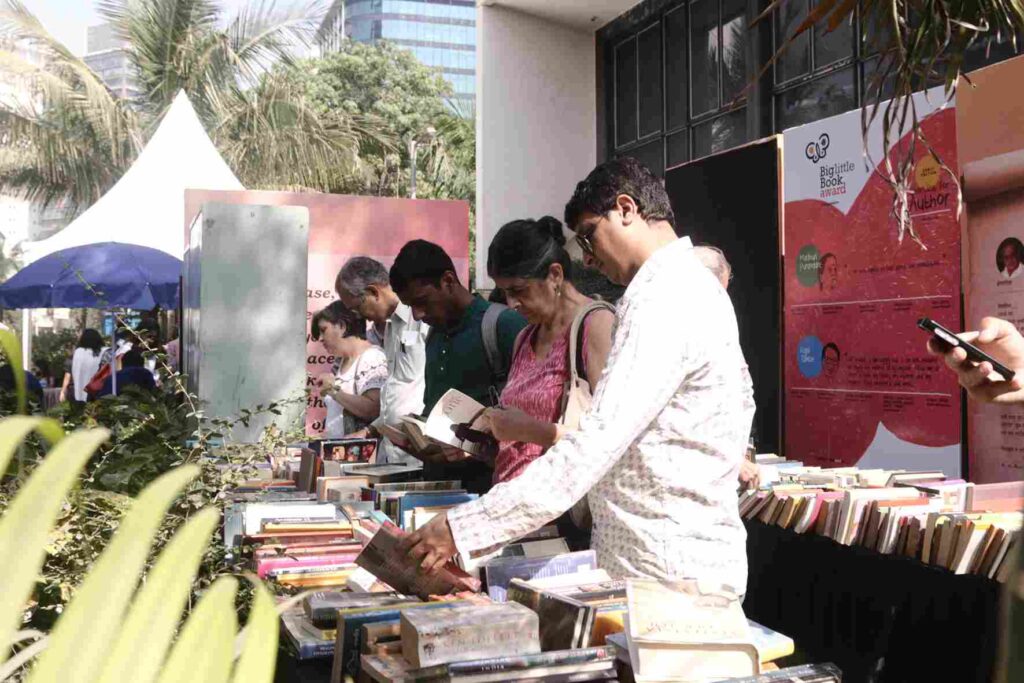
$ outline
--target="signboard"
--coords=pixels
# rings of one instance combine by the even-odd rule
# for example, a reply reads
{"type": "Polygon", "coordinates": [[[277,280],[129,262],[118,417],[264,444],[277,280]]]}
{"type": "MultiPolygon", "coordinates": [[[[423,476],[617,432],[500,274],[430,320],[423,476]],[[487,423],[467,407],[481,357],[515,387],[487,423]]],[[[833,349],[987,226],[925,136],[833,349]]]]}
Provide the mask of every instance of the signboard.
{"type": "MultiPolygon", "coordinates": [[[[461,201],[416,200],[407,199],[302,193],[258,191],[215,191],[187,190],[186,197],[186,228],[205,202],[291,206],[303,206],[309,209],[309,245],[308,264],[281,263],[280,277],[285,278],[305,270],[307,279],[307,329],[294,331],[307,337],[307,371],[310,377],[329,372],[335,359],[326,352],[320,343],[311,339],[308,326],[313,314],[337,298],[334,289],[336,275],[346,260],[354,256],[369,256],[389,267],[403,245],[413,239],[425,239],[439,244],[451,256],[462,283],[469,283],[468,203],[461,201]]],[[[306,414],[306,431],[309,436],[318,436],[322,431],[326,411],[320,398],[313,396],[308,399],[306,414]]]]}
{"type": "MultiPolygon", "coordinates": [[[[981,319],[987,316],[1005,318],[1024,330],[1024,94],[1018,85],[1024,81],[1024,58],[1019,57],[969,74],[970,84],[962,83],[958,95],[957,132],[966,201],[965,236],[965,329],[976,329],[981,319]]],[[[1019,480],[1024,474],[1024,407],[980,404],[972,401],[968,403],[969,463],[970,480],[979,483],[1019,480]]]]}
{"type": "MultiPolygon", "coordinates": [[[[951,328],[960,329],[960,227],[956,217],[956,187],[939,160],[957,174],[954,110],[932,111],[944,98],[939,90],[916,98],[925,133],[938,159],[920,144],[915,147],[911,215],[926,249],[907,237],[899,244],[891,189],[880,173],[866,168],[859,110],[784,131],[784,393],[786,404],[785,455],[815,465],[940,469],[952,476],[960,475],[961,394],[952,376],[924,350],[927,336],[915,326],[920,317],[930,317],[951,328]]],[[[878,170],[884,168],[880,124],[869,136],[869,150],[878,170]]],[[[908,137],[893,136],[892,160],[908,145],[908,137]]]]}

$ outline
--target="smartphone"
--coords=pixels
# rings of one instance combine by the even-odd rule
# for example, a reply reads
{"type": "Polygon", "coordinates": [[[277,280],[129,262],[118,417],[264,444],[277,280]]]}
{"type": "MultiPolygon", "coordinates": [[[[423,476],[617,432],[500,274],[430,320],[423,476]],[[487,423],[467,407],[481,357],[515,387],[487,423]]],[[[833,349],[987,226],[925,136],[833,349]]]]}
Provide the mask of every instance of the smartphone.
{"type": "Polygon", "coordinates": [[[964,349],[969,360],[978,363],[987,362],[991,364],[994,371],[1008,381],[1013,379],[1015,372],[1011,370],[975,346],[960,339],[956,334],[929,318],[920,318],[917,323],[918,327],[931,333],[939,346],[948,350],[957,347],[964,349]]]}

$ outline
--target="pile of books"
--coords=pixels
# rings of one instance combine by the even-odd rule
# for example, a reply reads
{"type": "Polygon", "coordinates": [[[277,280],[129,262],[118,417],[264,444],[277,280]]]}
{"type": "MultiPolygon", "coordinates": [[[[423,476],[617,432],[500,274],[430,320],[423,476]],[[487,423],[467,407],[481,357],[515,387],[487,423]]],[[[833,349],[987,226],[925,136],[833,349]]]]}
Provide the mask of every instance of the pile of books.
{"type": "Polygon", "coordinates": [[[975,484],[945,477],[941,472],[846,468],[824,469],[789,461],[772,463],[768,482],[759,489],[741,492],[738,507],[743,520],[756,520],[798,533],[823,536],[844,545],[865,547],[883,554],[911,557],[959,574],[974,574],[1005,581],[1010,569],[1011,550],[1020,535],[1024,505],[1024,482],[975,484]]]}

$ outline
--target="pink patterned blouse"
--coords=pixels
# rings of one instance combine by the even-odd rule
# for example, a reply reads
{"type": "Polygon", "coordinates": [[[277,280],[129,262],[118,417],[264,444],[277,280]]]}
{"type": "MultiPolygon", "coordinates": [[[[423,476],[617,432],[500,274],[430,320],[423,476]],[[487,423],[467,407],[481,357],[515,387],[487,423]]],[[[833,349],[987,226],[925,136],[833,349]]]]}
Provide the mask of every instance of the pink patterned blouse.
{"type": "MultiPolygon", "coordinates": [[[[538,325],[529,325],[520,334],[516,341],[515,350],[506,385],[501,395],[502,407],[517,408],[534,418],[547,422],[556,422],[561,416],[560,412],[564,387],[569,374],[568,356],[569,329],[553,345],[543,360],[536,357],[533,347],[538,325]]],[[[516,478],[529,464],[545,452],[545,447],[538,444],[521,442],[501,441],[494,470],[493,482],[497,484],[516,478]]],[[[584,319],[581,343],[584,351],[587,347],[591,316],[584,319]]],[[[584,352],[584,366],[579,370],[581,374],[585,373],[586,356],[584,352]]]]}

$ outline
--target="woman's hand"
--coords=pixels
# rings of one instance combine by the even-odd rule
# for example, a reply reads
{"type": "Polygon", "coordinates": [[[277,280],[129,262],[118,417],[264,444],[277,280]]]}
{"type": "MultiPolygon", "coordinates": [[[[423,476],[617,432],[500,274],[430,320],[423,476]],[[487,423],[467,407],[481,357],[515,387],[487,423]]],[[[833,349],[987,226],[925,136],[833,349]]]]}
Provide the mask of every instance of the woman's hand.
{"type": "Polygon", "coordinates": [[[556,440],[557,429],[555,425],[534,418],[517,408],[491,408],[486,410],[472,428],[489,433],[499,441],[517,441],[549,445],[556,440]]]}
{"type": "Polygon", "coordinates": [[[330,373],[326,373],[319,375],[316,379],[316,384],[322,396],[325,395],[333,391],[336,379],[334,374],[330,373]]]}

